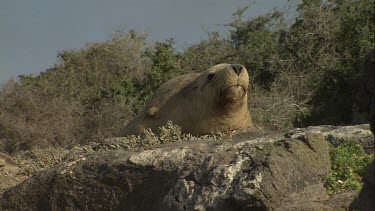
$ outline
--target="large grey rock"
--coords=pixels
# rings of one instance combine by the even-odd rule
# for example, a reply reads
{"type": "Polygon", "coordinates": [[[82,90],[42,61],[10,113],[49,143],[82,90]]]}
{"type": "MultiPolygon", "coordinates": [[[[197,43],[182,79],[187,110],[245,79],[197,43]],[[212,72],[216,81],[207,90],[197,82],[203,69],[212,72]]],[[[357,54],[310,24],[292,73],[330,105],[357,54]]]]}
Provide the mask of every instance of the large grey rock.
{"type": "Polygon", "coordinates": [[[372,211],[375,210],[375,196],[374,192],[375,186],[374,177],[375,173],[374,171],[375,163],[374,161],[368,166],[366,174],[364,177],[364,184],[358,196],[354,201],[350,208],[350,210],[368,211],[372,211]]]}
{"type": "Polygon", "coordinates": [[[72,158],[61,164],[48,170],[37,173],[27,180],[4,193],[0,204],[0,208],[12,210],[347,210],[357,192],[345,194],[329,198],[323,186],[323,178],[329,173],[330,165],[327,137],[323,132],[311,131],[300,132],[298,136],[296,132],[288,133],[291,138],[278,138],[279,136],[265,136],[253,139],[246,139],[246,134],[242,134],[240,139],[228,140],[193,140],[186,142],[179,142],[153,146],[146,149],[139,148],[93,152],[84,149],[81,154],[74,151],[72,158]]]}
{"type": "MultiPolygon", "coordinates": [[[[246,210],[251,208],[258,209],[275,208],[292,196],[304,191],[310,184],[319,184],[323,176],[329,172],[329,161],[326,143],[322,137],[312,135],[305,141],[293,139],[277,140],[260,138],[253,140],[238,142],[206,141],[171,144],[143,151],[130,150],[126,151],[122,150],[93,154],[83,159],[48,170],[37,174],[4,195],[6,202],[3,206],[10,209],[74,209],[89,210],[112,209],[143,210],[200,210],[213,209],[217,210],[234,209],[246,210]]],[[[321,188],[321,194],[315,197],[327,197],[321,188]]]]}
{"type": "Polygon", "coordinates": [[[369,154],[374,152],[375,147],[374,136],[370,129],[370,126],[367,124],[361,124],[363,125],[343,126],[336,126],[326,125],[312,126],[305,128],[297,128],[289,131],[284,137],[299,139],[303,139],[306,134],[315,133],[322,134],[328,142],[335,146],[336,146],[345,142],[354,142],[359,144],[363,146],[365,152],[369,154]]]}

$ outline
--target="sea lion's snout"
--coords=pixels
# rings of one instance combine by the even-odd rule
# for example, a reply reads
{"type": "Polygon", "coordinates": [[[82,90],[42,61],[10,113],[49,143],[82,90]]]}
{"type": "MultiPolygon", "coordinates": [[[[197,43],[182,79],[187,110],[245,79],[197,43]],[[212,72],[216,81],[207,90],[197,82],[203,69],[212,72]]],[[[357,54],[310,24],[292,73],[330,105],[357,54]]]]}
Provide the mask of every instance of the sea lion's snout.
{"type": "Polygon", "coordinates": [[[246,69],[243,65],[239,64],[229,64],[227,68],[225,70],[225,83],[226,88],[237,85],[238,86],[242,86],[245,90],[244,89],[245,93],[246,93],[249,83],[249,79],[248,74],[246,69]]]}
{"type": "Polygon", "coordinates": [[[219,79],[221,75],[222,80],[217,84],[221,84],[219,91],[219,105],[230,105],[241,104],[246,96],[248,89],[249,81],[248,74],[246,69],[243,65],[237,64],[228,64],[224,69],[223,67],[221,74],[218,70],[219,79]]]}
{"type": "Polygon", "coordinates": [[[239,64],[232,64],[231,67],[235,73],[239,76],[243,70],[243,66],[239,64]]]}

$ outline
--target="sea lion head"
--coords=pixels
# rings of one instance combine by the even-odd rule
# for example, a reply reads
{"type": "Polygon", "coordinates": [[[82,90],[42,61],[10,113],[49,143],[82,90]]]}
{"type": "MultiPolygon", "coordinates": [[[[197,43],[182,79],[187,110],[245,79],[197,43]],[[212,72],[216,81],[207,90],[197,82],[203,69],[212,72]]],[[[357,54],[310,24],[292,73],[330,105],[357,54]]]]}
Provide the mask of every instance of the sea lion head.
{"type": "Polygon", "coordinates": [[[249,89],[249,77],[248,73],[246,69],[243,65],[237,64],[218,64],[208,69],[204,72],[197,78],[196,82],[193,87],[194,92],[198,95],[200,95],[208,100],[210,107],[215,106],[222,108],[229,108],[233,109],[243,105],[243,103],[247,103],[247,93],[249,89]]]}

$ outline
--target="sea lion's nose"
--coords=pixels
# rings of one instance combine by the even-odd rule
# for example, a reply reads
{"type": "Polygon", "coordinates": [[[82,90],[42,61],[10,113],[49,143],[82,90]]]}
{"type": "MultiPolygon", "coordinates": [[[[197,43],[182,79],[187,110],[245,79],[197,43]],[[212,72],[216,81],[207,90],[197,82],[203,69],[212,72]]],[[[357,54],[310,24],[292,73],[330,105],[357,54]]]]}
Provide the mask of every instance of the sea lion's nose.
{"type": "Polygon", "coordinates": [[[232,64],[231,66],[234,71],[237,75],[240,75],[242,71],[243,67],[242,65],[236,64],[232,64]]]}

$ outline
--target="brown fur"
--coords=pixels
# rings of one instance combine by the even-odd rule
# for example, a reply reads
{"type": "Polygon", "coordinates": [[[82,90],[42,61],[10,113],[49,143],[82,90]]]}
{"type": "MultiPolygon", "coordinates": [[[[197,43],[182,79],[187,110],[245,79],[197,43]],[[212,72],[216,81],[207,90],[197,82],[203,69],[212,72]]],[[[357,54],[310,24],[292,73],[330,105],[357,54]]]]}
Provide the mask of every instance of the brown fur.
{"type": "Polygon", "coordinates": [[[172,79],[161,86],[148,101],[145,107],[134,119],[129,122],[125,128],[120,134],[121,136],[130,135],[137,135],[141,133],[143,129],[148,128],[155,132],[170,120],[181,127],[183,133],[190,133],[194,135],[211,134],[219,131],[223,132],[243,128],[248,126],[252,126],[252,120],[248,110],[247,96],[249,85],[249,77],[246,68],[242,65],[220,64],[212,67],[200,74],[199,73],[183,75],[172,79]]]}
{"type": "Polygon", "coordinates": [[[0,154],[0,173],[13,173],[19,170],[16,163],[12,158],[5,154],[1,153],[0,154]]]}

